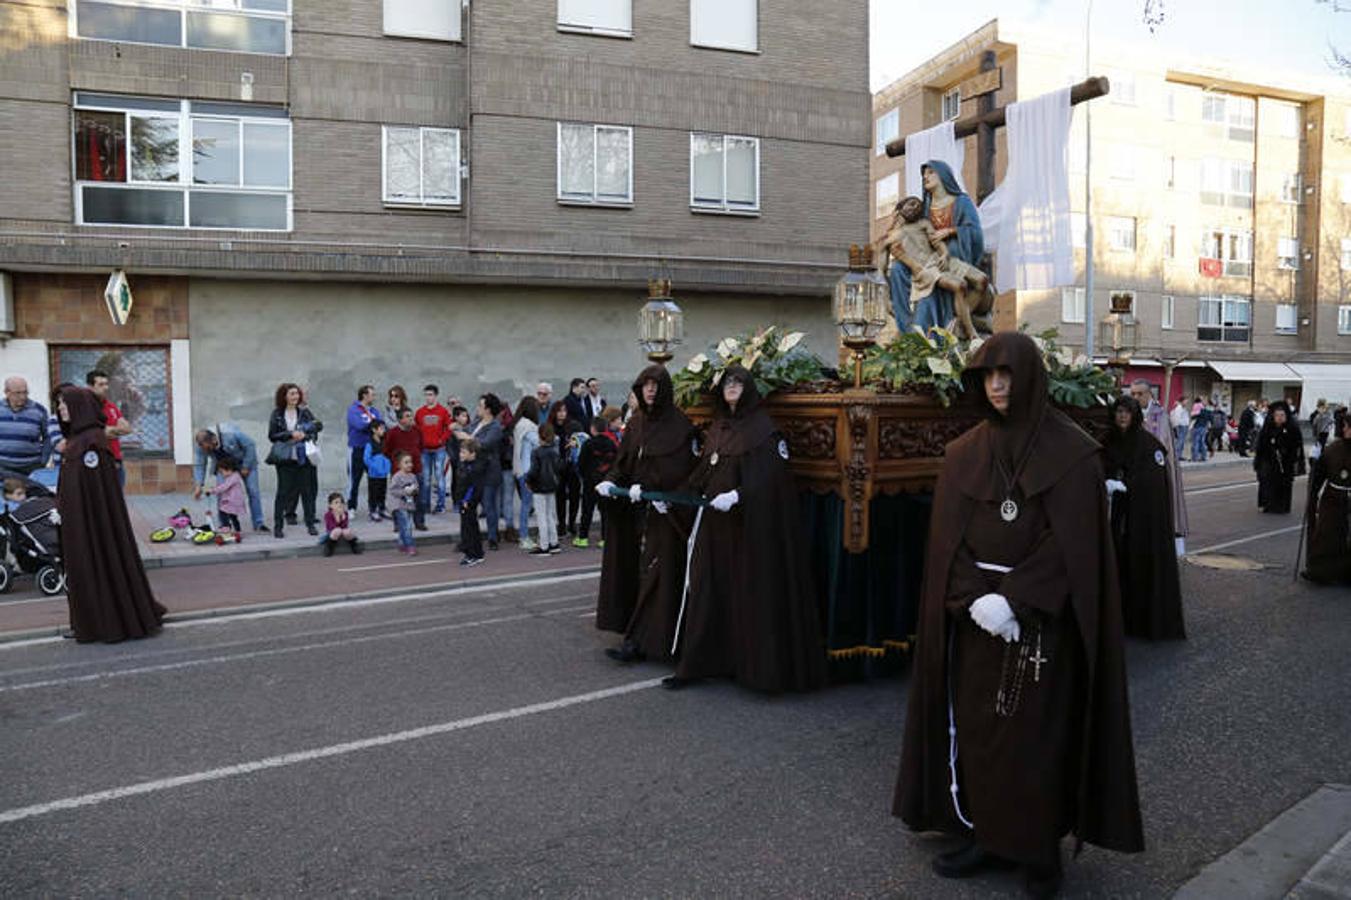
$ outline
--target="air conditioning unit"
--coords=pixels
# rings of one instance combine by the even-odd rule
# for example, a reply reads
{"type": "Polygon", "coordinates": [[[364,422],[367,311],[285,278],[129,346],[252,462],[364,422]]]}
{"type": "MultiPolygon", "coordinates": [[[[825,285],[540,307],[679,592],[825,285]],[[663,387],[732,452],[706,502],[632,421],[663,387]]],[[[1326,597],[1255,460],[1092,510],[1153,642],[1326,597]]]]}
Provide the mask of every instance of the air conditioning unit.
{"type": "Polygon", "coordinates": [[[5,337],[12,336],[16,329],[14,308],[13,283],[9,272],[0,272],[0,336],[5,337]]]}

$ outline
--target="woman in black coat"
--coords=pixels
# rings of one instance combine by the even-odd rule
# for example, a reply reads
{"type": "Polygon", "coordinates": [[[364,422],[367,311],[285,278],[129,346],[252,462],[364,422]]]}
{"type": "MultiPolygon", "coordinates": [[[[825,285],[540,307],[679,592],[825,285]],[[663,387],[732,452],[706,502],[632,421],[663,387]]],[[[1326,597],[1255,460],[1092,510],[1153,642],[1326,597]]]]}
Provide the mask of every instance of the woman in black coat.
{"type": "Polygon", "coordinates": [[[317,535],[316,503],[318,488],[316,463],[308,458],[304,444],[316,439],[322,425],[302,402],[302,391],[295,383],[282,383],[275,393],[275,408],[270,417],[268,435],[273,447],[268,459],[277,468],[277,486],[274,507],[275,537],[282,538],[286,510],[292,510],[298,497],[304,512],[306,526],[310,535],[317,535]]]}
{"type": "Polygon", "coordinates": [[[1293,481],[1297,475],[1304,474],[1306,467],[1302,435],[1290,412],[1289,406],[1283,401],[1272,402],[1256,443],[1254,466],[1259,482],[1258,507],[1264,513],[1286,514],[1290,513],[1293,481]]]}

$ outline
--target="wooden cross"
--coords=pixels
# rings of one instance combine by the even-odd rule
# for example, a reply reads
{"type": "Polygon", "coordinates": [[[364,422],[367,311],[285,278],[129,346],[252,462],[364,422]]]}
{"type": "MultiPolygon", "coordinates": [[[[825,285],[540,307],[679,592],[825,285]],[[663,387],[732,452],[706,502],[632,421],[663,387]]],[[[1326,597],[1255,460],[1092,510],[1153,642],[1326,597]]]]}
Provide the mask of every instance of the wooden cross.
{"type": "MultiPolygon", "coordinates": [[[[954,125],[955,138],[963,138],[975,134],[977,138],[977,181],[976,202],[981,202],[993,192],[995,185],[995,129],[1006,125],[1007,107],[994,107],[994,93],[1002,87],[1002,70],[997,65],[995,51],[987,50],[982,55],[980,73],[959,84],[960,97],[977,96],[977,115],[958,120],[954,125]]],[[[1107,95],[1111,89],[1107,77],[1097,76],[1073,85],[1070,92],[1070,104],[1074,105],[1107,95]]],[[[886,144],[887,157],[899,157],[905,154],[905,138],[898,138],[886,144]]]]}

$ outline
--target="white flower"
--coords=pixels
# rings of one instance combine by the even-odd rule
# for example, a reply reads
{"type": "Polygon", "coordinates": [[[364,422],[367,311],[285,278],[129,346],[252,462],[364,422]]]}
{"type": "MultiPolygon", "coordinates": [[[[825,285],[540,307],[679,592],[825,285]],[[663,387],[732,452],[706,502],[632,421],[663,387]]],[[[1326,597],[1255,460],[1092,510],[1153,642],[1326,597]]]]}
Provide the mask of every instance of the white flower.
{"type": "Polygon", "coordinates": [[[926,358],[927,365],[932,373],[936,375],[949,375],[953,374],[953,368],[951,362],[944,358],[931,356],[926,358]]]}
{"type": "Polygon", "coordinates": [[[1091,362],[1087,356],[1081,353],[1074,359],[1073,364],[1074,368],[1079,369],[1087,367],[1091,365],[1091,362]]]}
{"type": "Polygon", "coordinates": [[[716,351],[724,360],[728,359],[735,353],[738,348],[738,343],[735,338],[727,337],[722,340],[717,346],[716,351]]]}
{"type": "Polygon", "coordinates": [[[755,364],[759,359],[761,354],[760,350],[756,349],[751,352],[744,360],[742,364],[748,371],[752,371],[755,364]]]}
{"type": "Polygon", "coordinates": [[[702,371],[709,361],[706,355],[701,353],[691,358],[686,367],[687,371],[693,374],[698,374],[702,371]]]}
{"type": "Polygon", "coordinates": [[[1044,340],[1037,336],[1033,335],[1031,338],[1038,349],[1040,351],[1044,354],[1046,350],[1046,344],[1044,340]]]}
{"type": "Polygon", "coordinates": [[[712,387],[716,388],[719,384],[726,370],[719,370],[714,376],[711,383],[712,387]]]}
{"type": "Polygon", "coordinates": [[[972,338],[968,344],[967,351],[969,354],[973,354],[984,344],[984,339],[978,336],[972,338]]]}
{"type": "Polygon", "coordinates": [[[1056,353],[1056,359],[1061,365],[1067,367],[1073,365],[1074,361],[1074,355],[1071,349],[1067,348],[1061,348],[1056,353]]]}
{"type": "Polygon", "coordinates": [[[805,336],[803,332],[792,332],[784,336],[778,345],[778,353],[787,353],[799,344],[805,336]]]}

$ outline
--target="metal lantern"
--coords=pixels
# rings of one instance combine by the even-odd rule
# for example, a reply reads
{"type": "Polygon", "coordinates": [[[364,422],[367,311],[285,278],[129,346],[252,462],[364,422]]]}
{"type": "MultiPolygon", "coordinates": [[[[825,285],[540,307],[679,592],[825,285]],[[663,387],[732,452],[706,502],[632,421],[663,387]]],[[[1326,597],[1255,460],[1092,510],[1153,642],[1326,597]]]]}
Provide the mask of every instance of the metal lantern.
{"type": "Polygon", "coordinates": [[[855,389],[862,386],[862,364],[865,351],[875,343],[887,321],[888,287],[885,281],[873,266],[871,246],[850,245],[849,270],[836,284],[834,300],[836,323],[840,330],[843,344],[852,351],[855,367],[855,389]]]}
{"type": "Polygon", "coordinates": [[[683,343],[683,312],[671,297],[671,280],[667,278],[649,279],[649,299],[639,313],[639,345],[653,363],[664,364],[672,359],[675,347],[683,343]]]}
{"type": "Polygon", "coordinates": [[[1127,292],[1111,295],[1111,312],[1100,324],[1100,346],[1111,354],[1107,364],[1108,370],[1113,370],[1119,379],[1123,379],[1131,358],[1138,347],[1138,322],[1133,313],[1134,295],[1127,292]]]}

